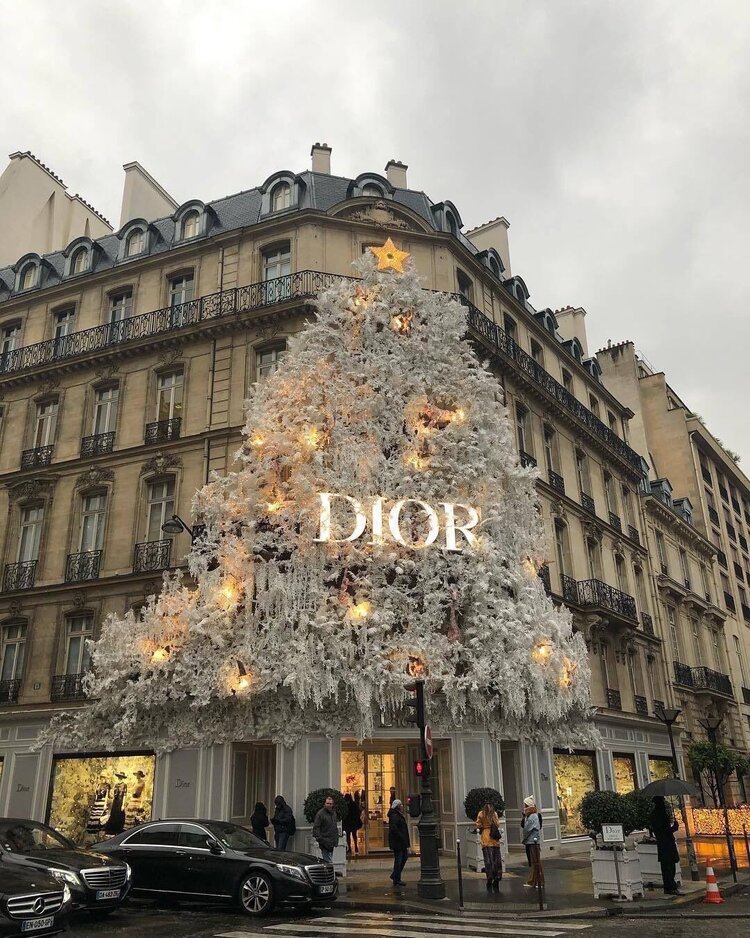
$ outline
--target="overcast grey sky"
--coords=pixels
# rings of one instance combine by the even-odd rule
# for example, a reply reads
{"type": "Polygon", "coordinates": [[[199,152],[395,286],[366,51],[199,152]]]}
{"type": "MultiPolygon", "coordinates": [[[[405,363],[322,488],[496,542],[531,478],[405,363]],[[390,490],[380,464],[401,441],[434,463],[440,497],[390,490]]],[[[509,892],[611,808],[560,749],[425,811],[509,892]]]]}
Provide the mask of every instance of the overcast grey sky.
{"type": "Polygon", "coordinates": [[[582,305],[588,310],[589,349],[629,337],[725,442],[743,455],[742,467],[750,472],[750,412],[745,365],[750,332],[747,267],[750,133],[750,1],[746,0],[474,0],[380,0],[366,4],[342,0],[243,1],[113,0],[0,0],[4,40],[0,68],[5,150],[31,150],[117,225],[124,161],[139,160],[179,202],[191,197],[209,199],[255,186],[277,169],[307,169],[311,142],[325,139],[333,148],[333,172],[346,176],[382,169],[392,156],[409,164],[409,185],[456,204],[467,228],[501,214],[509,218],[513,270],[524,277],[536,308],[582,305]]]}

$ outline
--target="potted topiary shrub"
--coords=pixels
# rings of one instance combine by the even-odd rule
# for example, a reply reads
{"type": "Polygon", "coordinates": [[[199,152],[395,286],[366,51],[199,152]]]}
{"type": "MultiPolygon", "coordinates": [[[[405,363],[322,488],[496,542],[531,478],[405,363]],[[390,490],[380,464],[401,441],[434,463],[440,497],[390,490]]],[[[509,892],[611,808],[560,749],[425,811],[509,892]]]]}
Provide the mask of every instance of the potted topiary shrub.
{"type": "Polygon", "coordinates": [[[622,825],[624,837],[632,833],[639,819],[634,800],[610,791],[593,791],[587,793],[581,801],[580,814],[582,822],[594,842],[591,851],[593,897],[620,896],[631,900],[638,896],[644,896],[638,853],[634,850],[628,850],[623,846],[604,843],[602,837],[603,825],[622,825]]]}
{"type": "MultiPolygon", "coordinates": [[[[638,792],[632,792],[624,798],[630,802],[633,813],[632,823],[634,831],[643,831],[642,835],[635,840],[635,849],[638,855],[642,881],[645,887],[649,888],[662,887],[663,883],[660,865],[658,859],[658,850],[656,840],[650,836],[649,825],[653,806],[653,799],[642,795],[638,792]]],[[[675,872],[675,881],[679,887],[682,883],[682,879],[680,866],[678,863],[675,872]]]]}
{"type": "MultiPolygon", "coordinates": [[[[476,821],[477,816],[485,804],[489,802],[493,804],[500,818],[500,826],[503,836],[501,849],[504,863],[507,856],[507,841],[504,816],[505,804],[502,794],[497,789],[486,787],[470,789],[464,800],[464,809],[467,818],[472,821],[476,821]]],[[[482,872],[484,868],[484,859],[482,851],[480,837],[475,828],[468,828],[467,833],[466,861],[468,868],[482,872]]]]}
{"type": "MultiPolygon", "coordinates": [[[[307,821],[312,825],[318,811],[324,806],[326,798],[330,795],[334,800],[336,817],[340,825],[346,814],[347,806],[342,793],[334,788],[321,788],[311,791],[306,797],[303,808],[303,812],[307,821]]],[[[346,876],[346,842],[341,830],[339,828],[339,842],[333,852],[333,864],[337,874],[346,876]]],[[[312,836],[311,830],[308,836],[308,853],[317,857],[321,857],[320,848],[312,836]]]]}

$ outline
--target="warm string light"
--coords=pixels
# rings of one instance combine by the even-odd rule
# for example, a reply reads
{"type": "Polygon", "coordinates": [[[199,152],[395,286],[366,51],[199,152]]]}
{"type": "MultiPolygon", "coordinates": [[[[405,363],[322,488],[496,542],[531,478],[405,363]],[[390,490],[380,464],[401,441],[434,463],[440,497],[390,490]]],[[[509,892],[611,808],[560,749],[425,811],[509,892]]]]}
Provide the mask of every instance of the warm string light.
{"type": "Polygon", "coordinates": [[[156,664],[164,662],[169,658],[171,647],[167,645],[163,647],[159,647],[155,649],[151,657],[151,662],[156,664]]]}
{"type": "Polygon", "coordinates": [[[427,675],[427,667],[425,661],[420,655],[414,654],[410,654],[408,657],[407,668],[406,668],[408,675],[416,679],[424,679],[427,675]]]}
{"type": "Polygon", "coordinates": [[[238,659],[237,662],[237,675],[232,681],[230,690],[233,695],[241,694],[249,690],[251,683],[250,677],[244,664],[238,659]]]}
{"type": "Polygon", "coordinates": [[[540,664],[544,665],[548,664],[551,658],[553,650],[553,644],[548,640],[539,640],[533,647],[531,652],[533,660],[540,664]]]}
{"type": "Polygon", "coordinates": [[[348,610],[348,617],[353,620],[362,620],[368,617],[372,611],[372,604],[368,601],[364,600],[352,605],[348,610]]]}
{"type": "Polygon", "coordinates": [[[224,578],[218,586],[216,598],[217,604],[222,608],[227,610],[233,607],[239,600],[241,593],[241,587],[238,581],[233,576],[229,575],[224,578]]]}
{"type": "Polygon", "coordinates": [[[574,675],[578,665],[566,656],[563,660],[563,670],[560,679],[560,685],[562,688],[566,688],[570,687],[573,681],[574,675]]]}
{"type": "Polygon", "coordinates": [[[263,446],[265,441],[261,435],[256,433],[250,438],[249,443],[253,448],[259,448],[263,446]]]}
{"type": "Polygon", "coordinates": [[[417,451],[410,451],[405,454],[405,461],[408,466],[418,471],[422,471],[429,467],[430,461],[428,458],[421,456],[417,451]]]}
{"type": "Polygon", "coordinates": [[[414,313],[414,308],[403,311],[393,316],[390,323],[391,329],[399,335],[406,336],[410,335],[414,313]]]}

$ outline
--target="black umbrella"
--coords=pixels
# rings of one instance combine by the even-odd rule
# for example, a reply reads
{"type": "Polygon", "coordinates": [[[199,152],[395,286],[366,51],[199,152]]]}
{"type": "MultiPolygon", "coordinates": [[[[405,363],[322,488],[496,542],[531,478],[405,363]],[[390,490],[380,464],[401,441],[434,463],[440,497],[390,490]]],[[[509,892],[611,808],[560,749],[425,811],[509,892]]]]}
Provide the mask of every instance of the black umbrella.
{"type": "Polygon", "coordinates": [[[700,797],[700,792],[696,787],[678,778],[668,778],[657,780],[650,783],[640,790],[640,794],[648,797],[678,795],[684,795],[700,797]]]}

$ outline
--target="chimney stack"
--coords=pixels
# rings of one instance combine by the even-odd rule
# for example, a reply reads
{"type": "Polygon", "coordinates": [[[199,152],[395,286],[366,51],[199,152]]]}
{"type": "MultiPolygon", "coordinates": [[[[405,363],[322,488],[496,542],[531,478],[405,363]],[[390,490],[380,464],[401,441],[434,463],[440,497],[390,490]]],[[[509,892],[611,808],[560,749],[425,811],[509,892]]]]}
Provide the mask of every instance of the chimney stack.
{"type": "Polygon", "coordinates": [[[312,166],[312,173],[329,174],[330,176],[331,168],[330,158],[331,154],[331,148],[325,143],[316,142],[311,148],[312,166]]]}
{"type": "Polygon", "coordinates": [[[387,178],[391,185],[396,188],[407,189],[407,178],[406,173],[408,166],[402,162],[392,159],[386,164],[385,169],[387,178]]]}

